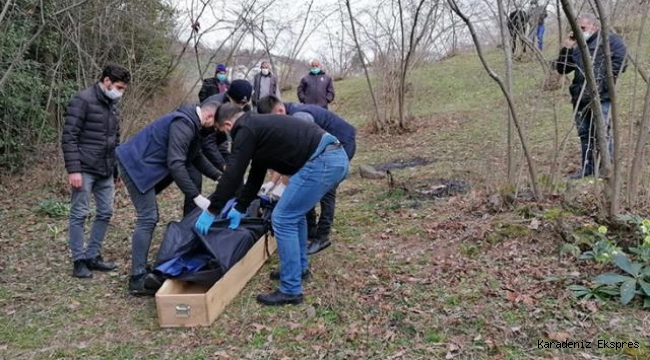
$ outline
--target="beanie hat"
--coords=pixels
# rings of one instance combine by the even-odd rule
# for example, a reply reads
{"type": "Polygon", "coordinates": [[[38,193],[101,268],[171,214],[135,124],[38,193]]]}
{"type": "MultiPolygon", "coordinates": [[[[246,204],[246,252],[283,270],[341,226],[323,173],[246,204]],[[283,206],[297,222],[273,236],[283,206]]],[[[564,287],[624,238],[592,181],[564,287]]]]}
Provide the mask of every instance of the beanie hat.
{"type": "Polygon", "coordinates": [[[248,102],[251,98],[253,90],[253,88],[249,81],[242,79],[237,79],[232,82],[229,87],[227,91],[227,95],[235,102],[240,103],[244,103],[248,102]]]}
{"type": "Polygon", "coordinates": [[[223,64],[218,64],[216,68],[216,72],[226,72],[227,69],[225,65],[223,64]]]}

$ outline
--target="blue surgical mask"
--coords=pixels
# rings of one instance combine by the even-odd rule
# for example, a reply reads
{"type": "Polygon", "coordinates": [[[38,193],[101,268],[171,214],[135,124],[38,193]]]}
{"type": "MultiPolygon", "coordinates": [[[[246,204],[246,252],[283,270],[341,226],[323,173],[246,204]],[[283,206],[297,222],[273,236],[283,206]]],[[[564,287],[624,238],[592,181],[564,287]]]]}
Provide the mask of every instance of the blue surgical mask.
{"type": "Polygon", "coordinates": [[[221,82],[225,82],[227,79],[227,75],[225,74],[220,73],[218,74],[217,75],[217,79],[221,82]]]}
{"type": "Polygon", "coordinates": [[[316,74],[320,73],[321,69],[317,67],[314,67],[310,69],[310,71],[312,74],[316,74]]]}
{"type": "Polygon", "coordinates": [[[111,89],[104,89],[103,91],[106,96],[110,99],[116,101],[120,99],[123,95],[123,92],[119,91],[114,87],[111,89]]]}

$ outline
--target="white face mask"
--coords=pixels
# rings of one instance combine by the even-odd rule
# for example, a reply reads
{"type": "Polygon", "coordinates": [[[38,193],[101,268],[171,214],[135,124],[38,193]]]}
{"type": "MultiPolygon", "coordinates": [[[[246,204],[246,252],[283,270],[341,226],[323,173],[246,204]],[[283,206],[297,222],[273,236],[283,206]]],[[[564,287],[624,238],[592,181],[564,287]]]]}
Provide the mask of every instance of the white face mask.
{"type": "Polygon", "coordinates": [[[116,100],[120,99],[123,95],[123,92],[120,91],[114,88],[112,89],[105,89],[104,92],[107,97],[112,100],[116,100]]]}
{"type": "Polygon", "coordinates": [[[270,72],[270,70],[265,68],[263,69],[261,69],[261,73],[264,75],[268,75],[270,72]]]}
{"type": "Polygon", "coordinates": [[[584,30],[583,35],[585,40],[587,40],[592,36],[590,35],[594,35],[591,32],[585,31],[584,30]]]}

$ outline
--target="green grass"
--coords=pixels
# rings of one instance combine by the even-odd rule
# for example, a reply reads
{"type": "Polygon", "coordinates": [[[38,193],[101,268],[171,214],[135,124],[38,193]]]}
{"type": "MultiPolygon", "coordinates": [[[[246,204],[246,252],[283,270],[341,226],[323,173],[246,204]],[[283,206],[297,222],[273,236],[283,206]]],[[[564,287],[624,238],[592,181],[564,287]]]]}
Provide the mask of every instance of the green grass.
{"type": "MultiPolygon", "coordinates": [[[[409,133],[392,137],[365,132],[367,116],[372,113],[365,78],[336,81],[337,98],[333,108],[360,128],[359,145],[350,177],[341,185],[332,248],[310,259],[315,279],[305,284],[306,305],[282,308],[263,308],[255,303],[254,296],[276,286],[268,280],[268,270],[277,267],[277,257],[272,258],[211,327],[191,329],[161,329],[157,326],[155,305],[152,299],[132,298],[126,294],[134,211],[123,188],[118,189],[115,214],[105,244],[104,256],[118,261],[119,271],[113,274],[98,274],[89,281],[72,280],[67,243],[67,219],[49,217],[38,210],[44,198],[65,202],[66,186],[43,186],[38,175],[0,184],[0,188],[13,196],[0,198],[2,226],[0,244],[0,358],[75,359],[201,359],[205,358],[294,359],[434,359],[445,358],[450,348],[458,348],[455,358],[487,359],[500,355],[505,359],[542,358],[582,359],[579,352],[536,349],[535,344],[548,330],[568,332],[572,339],[646,339],[649,320],[637,306],[623,307],[615,303],[597,304],[598,312],[590,313],[581,302],[570,298],[563,282],[540,282],[548,276],[564,277],[579,270],[585,279],[592,274],[582,264],[557,258],[557,235],[543,226],[538,232],[527,229],[532,217],[551,224],[543,215],[553,209],[567,211],[559,202],[540,205],[539,209],[523,201],[510,208],[492,209],[488,197],[500,191],[505,173],[506,119],[505,103],[497,85],[487,76],[473,51],[415,69],[411,73],[412,90],[408,96],[408,111],[416,117],[409,133]],[[359,178],[355,165],[361,163],[377,164],[416,156],[432,161],[426,166],[392,171],[396,187],[390,190],[386,180],[372,181],[359,178]],[[441,178],[469,179],[469,193],[448,199],[423,199],[412,190],[441,178]]],[[[560,136],[568,134],[567,149],[561,157],[565,168],[576,165],[577,144],[566,87],[554,92],[541,91],[542,76],[536,63],[515,63],[515,103],[546,186],[562,189],[550,176],[555,128],[553,107],[555,103],[560,136]]],[[[182,195],[174,186],[159,196],[161,218],[151,251],[153,258],[166,223],[181,217],[182,195]]],[[[621,114],[627,125],[640,110],[631,111],[634,76],[632,68],[620,79],[621,114]]],[[[503,74],[501,50],[487,49],[486,58],[499,74],[503,74]]],[[[620,353],[593,350],[590,355],[612,358],[623,357],[620,353]]],[[[520,188],[526,188],[526,169],[519,162],[520,188]]],[[[47,208],[56,216],[63,207],[47,208]]],[[[550,59],[555,55],[550,49],[545,55],[550,59]]]]}

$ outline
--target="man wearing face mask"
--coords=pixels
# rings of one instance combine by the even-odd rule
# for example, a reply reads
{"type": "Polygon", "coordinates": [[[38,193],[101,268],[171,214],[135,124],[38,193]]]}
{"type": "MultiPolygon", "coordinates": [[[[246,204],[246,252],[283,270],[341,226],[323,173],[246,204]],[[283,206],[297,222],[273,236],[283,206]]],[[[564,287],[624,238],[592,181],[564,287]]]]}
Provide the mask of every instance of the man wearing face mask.
{"type": "Polygon", "coordinates": [[[218,64],[216,68],[215,77],[206,79],[203,80],[203,84],[198,95],[200,103],[204,101],[209,97],[218,94],[225,93],[228,89],[230,85],[228,81],[227,71],[227,67],[223,64],[218,64]]]}
{"type": "Polygon", "coordinates": [[[313,60],[310,64],[311,68],[309,74],[303,77],[297,89],[297,95],[300,102],[304,104],[311,104],[320,106],[328,110],[328,104],[334,100],[335,95],[332,78],[326,74],[322,69],[321,63],[317,60],[313,60]]]}
{"type": "MultiPolygon", "coordinates": [[[[598,89],[609,151],[612,156],[613,148],[611,134],[609,113],[611,104],[610,99],[610,90],[607,83],[607,73],[604,59],[605,55],[600,28],[599,20],[593,14],[582,14],[577,19],[577,23],[587,44],[589,56],[582,54],[576,43],[576,39],[572,32],[565,40],[559,56],[555,63],[557,71],[561,74],[568,74],[574,71],[574,79],[569,89],[575,113],[575,121],[581,144],[582,165],[580,170],[570,176],[571,179],[577,179],[594,175],[597,155],[594,149],[598,149],[596,142],[596,129],[593,123],[592,104],[592,99],[586,82],[584,61],[589,58],[593,59],[594,74],[598,89]]],[[[625,60],[627,49],[622,39],[614,33],[609,33],[612,68],[615,81],[625,69],[625,60]]]]}
{"type": "Polygon", "coordinates": [[[260,72],[255,75],[253,82],[253,96],[252,103],[255,108],[257,107],[257,103],[260,99],[270,95],[277,96],[279,97],[277,86],[277,78],[271,71],[271,64],[267,61],[262,61],[260,67],[260,72]]]}
{"type": "Polygon", "coordinates": [[[147,274],[147,258],[154,230],[159,218],[156,195],[174,182],[187,198],[191,198],[199,208],[206,209],[210,206],[210,201],[201,194],[200,190],[192,180],[188,172],[188,166],[192,165],[201,173],[216,181],[222,173],[205,158],[201,150],[200,128],[214,127],[215,112],[220,104],[214,101],[206,101],[199,106],[185,106],[161,117],[141,130],[117,149],[118,167],[137,214],[135,229],[132,238],[132,257],[131,276],[129,282],[129,292],[133,295],[153,295],[156,289],[150,289],[145,286],[145,278],[147,274]]]}
{"type": "Polygon", "coordinates": [[[116,268],[116,264],[103,260],[101,253],[103,241],[113,212],[114,182],[117,176],[115,150],[120,141],[120,114],[116,105],[130,81],[130,72],[119,65],[108,65],[103,70],[99,81],[74,96],[67,107],[62,137],[62,148],[71,191],[71,203],[69,223],[69,242],[73,263],[73,276],[79,278],[92,278],[91,270],[110,271],[116,268]],[[90,233],[90,237],[87,247],[84,246],[84,225],[89,212],[90,196],[94,196],[96,204],[96,215],[90,233]]]}

